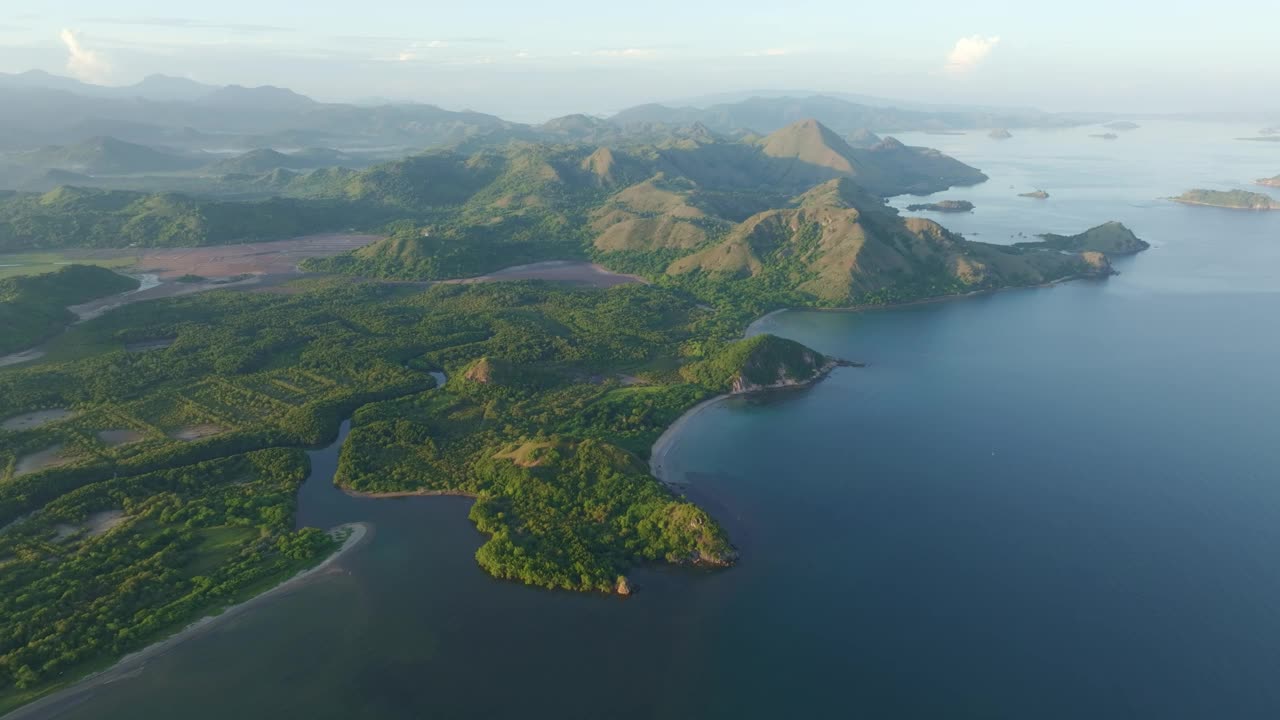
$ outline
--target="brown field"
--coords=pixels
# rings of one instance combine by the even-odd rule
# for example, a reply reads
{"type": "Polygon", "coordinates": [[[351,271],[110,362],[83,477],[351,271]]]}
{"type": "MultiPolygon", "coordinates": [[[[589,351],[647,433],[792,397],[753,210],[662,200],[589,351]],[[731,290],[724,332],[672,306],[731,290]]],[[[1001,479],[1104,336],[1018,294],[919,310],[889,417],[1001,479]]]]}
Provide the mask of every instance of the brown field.
{"type": "Polygon", "coordinates": [[[145,248],[90,250],[67,252],[67,258],[73,260],[109,260],[132,258],[134,272],[156,274],[161,280],[172,279],[190,274],[213,279],[231,277],[244,274],[291,274],[297,272],[297,264],[306,258],[334,256],[366,245],[382,238],[372,235],[342,234],[324,234],[270,242],[190,248],[145,248]]]}

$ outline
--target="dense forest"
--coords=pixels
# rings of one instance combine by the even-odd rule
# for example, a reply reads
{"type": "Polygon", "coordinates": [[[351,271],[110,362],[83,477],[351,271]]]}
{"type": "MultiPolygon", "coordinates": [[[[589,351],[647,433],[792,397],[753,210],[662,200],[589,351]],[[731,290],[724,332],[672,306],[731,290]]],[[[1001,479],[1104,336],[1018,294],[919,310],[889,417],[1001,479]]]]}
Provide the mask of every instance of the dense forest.
{"type": "Polygon", "coordinates": [[[628,569],[649,561],[723,566],[735,555],[716,521],[648,475],[644,461],[658,434],[687,408],[722,388],[681,374],[679,367],[721,354],[741,329],[737,322],[674,289],[634,284],[605,290],[576,289],[539,282],[409,287],[324,279],[300,281],[290,294],[221,291],[126,306],[72,328],[51,343],[47,360],[0,373],[0,560],[7,604],[0,635],[0,697],[23,698],[63,672],[132,650],[260,581],[313,561],[329,547],[323,533],[292,533],[294,491],[306,472],[296,448],[328,441],[342,417],[354,416],[335,480],[354,492],[459,492],[477,498],[470,517],[490,538],[476,558],[494,576],[552,588],[613,592],[628,569]],[[42,612],[42,597],[79,598],[42,612]],[[431,372],[448,372],[449,383],[438,388],[431,372]]]}
{"type": "Polygon", "coordinates": [[[15,277],[0,279],[0,355],[26,348],[56,333],[76,318],[67,307],[110,295],[129,291],[140,287],[137,280],[100,267],[80,265],[69,265],[55,272],[31,277],[15,277]]]}

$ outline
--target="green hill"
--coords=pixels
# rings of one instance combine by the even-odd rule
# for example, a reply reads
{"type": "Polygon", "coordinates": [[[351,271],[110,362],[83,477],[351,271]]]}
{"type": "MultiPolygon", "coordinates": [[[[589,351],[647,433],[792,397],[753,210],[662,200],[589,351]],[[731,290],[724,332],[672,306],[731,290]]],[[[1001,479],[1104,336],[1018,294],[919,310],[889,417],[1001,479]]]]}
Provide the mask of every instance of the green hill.
{"type": "Polygon", "coordinates": [[[698,283],[735,283],[745,285],[746,292],[788,296],[791,302],[843,305],[877,304],[1009,286],[1037,284],[1078,275],[1106,274],[1111,270],[1104,256],[1065,255],[1054,250],[1014,248],[963,240],[930,220],[900,217],[896,211],[849,180],[837,179],[819,186],[797,198],[790,208],[765,211],[740,224],[722,241],[672,262],[666,273],[698,283]]]}
{"type": "Polygon", "coordinates": [[[741,393],[776,387],[797,386],[811,382],[832,367],[832,361],[823,355],[797,342],[767,334],[763,334],[728,344],[706,359],[681,368],[681,373],[688,381],[725,392],[741,393]]]}
{"type": "Polygon", "coordinates": [[[73,320],[74,316],[66,307],[139,288],[139,281],[98,266],[68,265],[54,272],[39,275],[11,277],[0,280],[0,355],[25,349],[56,333],[73,320]]]}
{"type": "Polygon", "coordinates": [[[150,194],[127,191],[99,190],[64,186],[43,194],[15,193],[0,197],[0,252],[67,247],[160,247],[193,246],[285,238],[369,222],[358,208],[335,203],[278,198],[253,202],[212,201],[171,193],[150,194]]]}
{"type": "Polygon", "coordinates": [[[1095,227],[1077,235],[1067,236],[1052,234],[1041,234],[1042,241],[1038,242],[1017,243],[1016,247],[1031,248],[1048,248],[1071,252],[1097,251],[1110,255],[1124,255],[1133,254],[1148,249],[1150,245],[1136,236],[1132,231],[1121,223],[1113,221],[1095,227]]]}
{"type": "Polygon", "coordinates": [[[58,170],[95,175],[119,175],[152,172],[165,172],[191,169],[203,163],[200,159],[188,157],[108,137],[96,137],[78,144],[63,146],[50,146],[13,157],[13,163],[35,170],[58,170]]]}

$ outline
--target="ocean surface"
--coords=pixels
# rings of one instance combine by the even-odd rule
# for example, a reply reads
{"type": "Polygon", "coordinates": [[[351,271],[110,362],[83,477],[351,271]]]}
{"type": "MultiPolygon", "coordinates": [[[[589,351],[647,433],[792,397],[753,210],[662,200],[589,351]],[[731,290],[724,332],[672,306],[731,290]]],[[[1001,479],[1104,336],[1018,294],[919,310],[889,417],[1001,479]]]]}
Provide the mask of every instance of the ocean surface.
{"type": "Polygon", "coordinates": [[[984,136],[903,135],[904,142],[938,147],[990,174],[989,183],[936,195],[975,202],[975,213],[934,217],[975,239],[1005,243],[1041,232],[1075,233],[1107,220],[1122,220],[1155,247],[1117,263],[1119,277],[860,314],[792,312],[770,317],[752,329],[783,335],[870,366],[842,369],[813,389],[723,403],[693,419],[667,459],[669,467],[729,528],[744,557],[729,571],[652,570],[636,573],[642,590],[630,599],[547,592],[489,579],[471,557],[483,539],[466,518],[469,501],[461,498],[349,499],[329,486],[338,446],[313,453],[313,477],[300,496],[299,521],[323,527],[357,519],[374,523],[375,537],[341,561],[341,570],[200,636],[68,709],[59,718],[108,718],[747,718],[802,717],[1053,719],[1280,717],[1280,324],[1280,215],[1179,206],[1159,199],[1193,187],[1234,188],[1280,173],[1280,144],[1236,142],[1257,128],[1169,123],[1145,126],[1111,142],[1087,137],[1102,130],[1022,131],[1003,143],[984,136]],[[1037,187],[1052,194],[1046,201],[1015,197],[1037,187]]]}

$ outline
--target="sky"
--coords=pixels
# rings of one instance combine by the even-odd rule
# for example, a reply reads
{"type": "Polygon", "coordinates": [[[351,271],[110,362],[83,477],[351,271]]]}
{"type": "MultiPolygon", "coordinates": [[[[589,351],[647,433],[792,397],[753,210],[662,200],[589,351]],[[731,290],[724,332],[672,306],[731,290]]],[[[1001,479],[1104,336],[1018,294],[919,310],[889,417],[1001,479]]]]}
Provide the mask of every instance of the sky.
{"type": "Polygon", "coordinates": [[[1280,112],[1279,1],[1233,0],[1228,13],[1202,0],[1076,0],[1069,2],[964,0],[864,3],[848,0],[775,0],[771,2],[704,0],[591,1],[425,0],[225,0],[201,4],[158,0],[63,0],[55,3],[0,6],[0,73],[39,69],[101,84],[128,85],[152,73],[164,73],[216,84],[278,85],[327,101],[385,100],[428,102],[452,109],[470,108],[529,122],[574,112],[604,114],[643,102],[670,101],[716,93],[771,89],[859,93],[923,102],[1026,106],[1058,111],[1166,112],[1280,112]]]}

